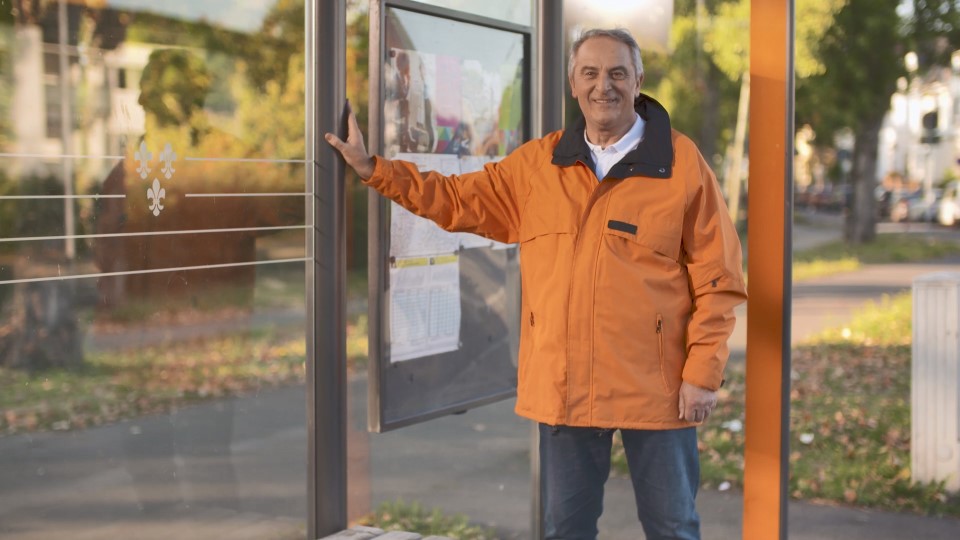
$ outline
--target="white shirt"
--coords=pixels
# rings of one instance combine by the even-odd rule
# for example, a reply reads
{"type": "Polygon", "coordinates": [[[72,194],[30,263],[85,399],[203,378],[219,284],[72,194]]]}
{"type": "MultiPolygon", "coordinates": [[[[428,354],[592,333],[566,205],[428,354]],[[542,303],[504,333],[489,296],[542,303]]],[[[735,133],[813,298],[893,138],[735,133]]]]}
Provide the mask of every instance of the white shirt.
{"type": "Polygon", "coordinates": [[[595,172],[598,180],[602,180],[613,166],[617,163],[628,153],[636,148],[642,140],[644,132],[645,124],[644,120],[635,112],[635,122],[629,131],[615,143],[610,145],[603,149],[598,145],[591,143],[587,138],[586,130],[584,130],[584,138],[593,155],[595,166],[595,172]]]}

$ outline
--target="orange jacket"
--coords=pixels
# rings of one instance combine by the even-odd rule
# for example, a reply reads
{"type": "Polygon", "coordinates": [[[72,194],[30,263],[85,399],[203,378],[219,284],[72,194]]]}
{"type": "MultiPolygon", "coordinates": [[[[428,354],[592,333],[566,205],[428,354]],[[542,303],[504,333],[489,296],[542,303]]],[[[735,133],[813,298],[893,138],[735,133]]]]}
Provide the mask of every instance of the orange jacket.
{"type": "Polygon", "coordinates": [[[652,99],[641,95],[635,107],[646,122],[644,140],[598,183],[583,136],[583,119],[571,129],[528,142],[501,161],[475,173],[446,177],[434,172],[419,172],[412,163],[377,158],[375,172],[366,184],[417,214],[431,219],[446,230],[471,232],[504,242],[521,242],[522,301],[517,414],[543,423],[610,428],[667,429],[691,426],[678,418],[678,394],[682,380],[710,390],[719,389],[728,353],[726,342],[734,326],[734,307],[745,300],[740,244],[714,175],[690,139],[671,129],[666,111],[652,99]]]}

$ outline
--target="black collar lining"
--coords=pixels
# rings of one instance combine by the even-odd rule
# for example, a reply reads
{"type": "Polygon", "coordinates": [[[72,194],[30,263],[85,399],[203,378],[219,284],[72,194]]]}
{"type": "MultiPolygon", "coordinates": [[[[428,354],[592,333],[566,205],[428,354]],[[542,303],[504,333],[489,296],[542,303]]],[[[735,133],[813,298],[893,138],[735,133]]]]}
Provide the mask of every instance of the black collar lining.
{"type": "MultiPolygon", "coordinates": [[[[642,93],[634,103],[635,111],[645,120],[644,137],[638,147],[627,154],[608,173],[606,178],[624,179],[633,176],[646,176],[656,178],[671,178],[674,153],[670,121],[666,110],[654,99],[642,93]]],[[[571,129],[565,130],[554,150],[552,164],[560,166],[571,166],[579,162],[593,169],[589,148],[584,138],[585,121],[581,115],[571,129]]]]}

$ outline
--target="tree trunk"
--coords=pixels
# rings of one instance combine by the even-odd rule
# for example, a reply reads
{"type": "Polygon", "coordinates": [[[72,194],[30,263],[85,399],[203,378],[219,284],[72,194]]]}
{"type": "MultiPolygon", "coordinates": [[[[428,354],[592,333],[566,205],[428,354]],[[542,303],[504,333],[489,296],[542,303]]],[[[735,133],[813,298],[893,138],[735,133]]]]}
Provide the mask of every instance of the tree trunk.
{"type": "Polygon", "coordinates": [[[709,164],[715,165],[714,159],[718,151],[717,147],[720,131],[720,78],[722,74],[712,62],[707,62],[704,68],[702,89],[703,103],[702,108],[703,112],[698,145],[701,152],[709,164]]]}
{"type": "Polygon", "coordinates": [[[735,225],[739,224],[742,177],[742,166],[747,130],[750,96],[750,72],[745,72],[742,77],[737,120],[728,169],[726,175],[726,187],[728,199],[728,208],[731,219],[735,225]]]}
{"type": "Polygon", "coordinates": [[[853,183],[853,203],[846,213],[845,240],[852,245],[856,245],[872,242],[876,235],[876,221],[875,200],[877,147],[882,118],[870,119],[860,125],[857,131],[853,159],[852,177],[853,183]]]}

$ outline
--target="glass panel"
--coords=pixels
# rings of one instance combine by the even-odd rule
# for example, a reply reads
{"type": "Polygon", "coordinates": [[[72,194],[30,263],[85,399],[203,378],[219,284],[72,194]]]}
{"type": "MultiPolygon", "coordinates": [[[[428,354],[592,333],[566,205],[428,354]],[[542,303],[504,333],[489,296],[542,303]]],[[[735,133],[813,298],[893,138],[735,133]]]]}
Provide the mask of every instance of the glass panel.
{"type": "Polygon", "coordinates": [[[797,500],[822,502],[825,507],[805,506],[789,520],[789,536],[798,538],[822,531],[822,523],[831,519],[839,536],[844,526],[873,538],[952,538],[960,535],[960,438],[957,357],[958,310],[956,221],[957,129],[960,115],[960,45],[948,27],[955,13],[928,2],[878,4],[867,10],[858,2],[838,4],[825,11],[813,1],[796,3],[796,117],[794,137],[794,273],[792,313],[790,495],[797,500]],[[855,31],[869,17],[870,38],[855,31]],[[884,516],[858,524],[862,515],[884,516]],[[904,44],[892,49],[879,44],[893,42],[904,44]],[[828,94],[839,98],[822,107],[828,94]]]}
{"type": "Polygon", "coordinates": [[[531,27],[533,10],[531,0],[501,0],[418,0],[422,3],[461,11],[531,27]]]}
{"type": "MultiPolygon", "coordinates": [[[[351,519],[365,519],[380,524],[390,522],[369,517],[373,511],[380,515],[414,512],[416,503],[428,511],[435,507],[448,516],[459,514],[494,532],[482,538],[518,539],[529,538],[530,516],[530,489],[529,463],[530,423],[513,413],[514,399],[373,436],[366,432],[367,392],[366,250],[361,242],[367,235],[366,220],[351,220],[349,248],[350,272],[348,342],[350,436],[348,440],[350,461],[349,508],[351,519]]],[[[467,58],[478,89],[485,72],[490,79],[484,89],[500,97],[517,75],[516,67],[523,56],[522,36],[500,36],[501,32],[481,30],[488,47],[477,51],[467,40],[453,39],[456,51],[444,46],[435,27],[416,24],[423,20],[434,20],[391,9],[393,40],[387,45],[403,51],[415,50],[430,53],[423,72],[436,68],[436,78],[448,81],[460,75],[461,58],[467,58]],[[512,67],[500,72],[501,63],[512,67]]],[[[366,13],[357,9],[348,17],[348,42],[357,44],[348,52],[348,97],[362,114],[367,110],[367,81],[355,74],[366,76],[367,70],[353,70],[351,62],[366,66],[366,13]]],[[[471,101],[458,92],[442,96],[429,77],[427,93],[437,101],[432,110],[454,111],[445,118],[460,119],[463,101],[476,106],[491,100],[488,94],[471,101]]],[[[517,130],[521,116],[515,113],[500,126],[497,110],[478,110],[475,117],[478,142],[497,130],[517,130]]],[[[457,160],[457,156],[483,152],[478,143],[469,150],[462,144],[457,150],[450,141],[457,124],[452,124],[445,135],[437,128],[432,150],[457,160]]],[[[487,375],[467,370],[436,382],[437,393],[446,392],[471,372],[480,380],[487,375]]],[[[504,136],[502,145],[490,145],[487,150],[499,155],[517,144],[504,136]]],[[[399,153],[401,142],[396,136],[398,121],[394,126],[394,142],[388,152],[399,153]]],[[[385,121],[394,122],[399,118],[397,94],[393,92],[394,114],[385,121]]],[[[503,294],[485,298],[493,306],[504,304],[503,294]]],[[[364,196],[368,189],[356,182],[349,189],[364,196]]],[[[458,23],[441,34],[471,30],[458,23]]],[[[354,202],[351,213],[358,216],[366,207],[354,202]]],[[[411,78],[416,78],[422,63],[412,64],[411,78]]],[[[480,537],[461,530],[460,537],[480,537]]],[[[434,118],[434,126],[447,127],[445,123],[434,118]]]]}
{"type": "Polygon", "coordinates": [[[46,537],[223,538],[241,529],[250,537],[302,538],[305,534],[306,423],[304,381],[308,187],[305,153],[304,2],[164,2],[112,1],[19,3],[0,9],[0,148],[0,479],[0,536],[11,539],[46,537]]]}

